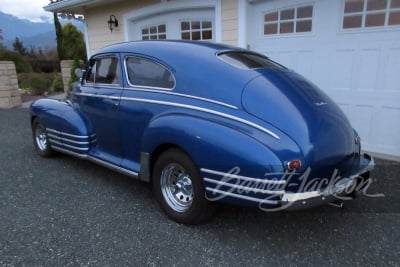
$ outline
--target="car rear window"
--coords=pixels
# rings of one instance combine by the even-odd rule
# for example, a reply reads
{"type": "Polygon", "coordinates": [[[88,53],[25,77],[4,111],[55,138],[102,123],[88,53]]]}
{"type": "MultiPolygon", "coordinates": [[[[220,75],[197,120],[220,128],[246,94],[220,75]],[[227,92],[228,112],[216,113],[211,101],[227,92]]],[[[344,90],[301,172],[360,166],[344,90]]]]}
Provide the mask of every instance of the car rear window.
{"type": "Polygon", "coordinates": [[[244,69],[269,68],[275,68],[284,69],[285,67],[271,60],[264,56],[257,54],[245,52],[229,51],[230,52],[225,52],[218,54],[218,57],[224,61],[236,67],[244,69]]]}

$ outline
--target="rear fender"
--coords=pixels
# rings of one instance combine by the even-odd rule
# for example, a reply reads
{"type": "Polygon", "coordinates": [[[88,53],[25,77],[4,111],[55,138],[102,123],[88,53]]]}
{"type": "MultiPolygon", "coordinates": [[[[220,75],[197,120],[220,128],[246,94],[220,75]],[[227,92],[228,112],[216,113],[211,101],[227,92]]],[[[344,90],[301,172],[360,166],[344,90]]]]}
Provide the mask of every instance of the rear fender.
{"type": "Polygon", "coordinates": [[[158,148],[167,144],[179,147],[183,150],[193,159],[199,170],[206,171],[230,172],[234,168],[237,174],[260,178],[264,177],[265,173],[278,172],[283,172],[283,166],[280,160],[269,148],[250,136],[230,127],[196,117],[188,116],[184,114],[172,114],[154,119],[143,135],[142,150],[150,154],[150,162],[154,162],[155,159],[153,154],[158,148]]]}

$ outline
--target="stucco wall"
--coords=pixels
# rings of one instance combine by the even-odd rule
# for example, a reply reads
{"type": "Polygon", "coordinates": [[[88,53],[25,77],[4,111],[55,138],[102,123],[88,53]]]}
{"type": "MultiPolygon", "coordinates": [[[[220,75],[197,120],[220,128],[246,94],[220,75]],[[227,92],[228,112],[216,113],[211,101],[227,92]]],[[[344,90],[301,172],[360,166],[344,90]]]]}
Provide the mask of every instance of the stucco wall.
{"type": "MultiPolygon", "coordinates": [[[[148,6],[160,3],[162,0],[144,0],[140,1],[122,1],[117,4],[113,3],[96,7],[87,8],[85,15],[89,47],[89,53],[91,54],[103,47],[111,44],[125,41],[124,30],[125,32],[125,27],[123,19],[123,15],[131,11],[148,6]],[[111,14],[116,16],[120,26],[111,32],[108,28],[107,22],[111,14]]],[[[238,0],[221,0],[221,14],[220,14],[222,30],[221,36],[221,41],[226,44],[237,45],[238,43],[238,0]]]]}
{"type": "Polygon", "coordinates": [[[221,10],[222,38],[222,42],[227,44],[234,45],[238,45],[238,1],[241,1],[239,0],[221,0],[221,10]]]}
{"type": "Polygon", "coordinates": [[[141,1],[126,1],[101,6],[88,9],[85,15],[86,24],[88,37],[90,55],[101,48],[114,43],[123,42],[124,40],[124,27],[125,27],[122,15],[132,10],[140,8],[161,2],[160,0],[145,0],[141,1]],[[119,27],[115,29],[111,32],[108,27],[107,21],[108,21],[111,14],[116,16],[119,23],[119,27]]]}

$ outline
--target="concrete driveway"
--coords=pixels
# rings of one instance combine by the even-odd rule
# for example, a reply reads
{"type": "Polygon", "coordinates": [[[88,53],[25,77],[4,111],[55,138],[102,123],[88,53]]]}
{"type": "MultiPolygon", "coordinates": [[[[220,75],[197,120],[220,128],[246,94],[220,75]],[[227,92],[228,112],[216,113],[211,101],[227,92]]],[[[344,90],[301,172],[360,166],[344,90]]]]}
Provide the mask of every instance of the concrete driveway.
{"type": "Polygon", "coordinates": [[[343,210],[327,206],[307,211],[270,213],[240,208],[220,206],[214,218],[206,224],[191,227],[177,224],[167,219],[157,206],[149,186],[88,162],[62,155],[49,159],[41,158],[34,153],[27,109],[0,110],[0,266],[7,266],[174,266],[333,266],[344,265],[367,266],[400,266],[400,184],[399,163],[378,160],[369,193],[384,193],[385,197],[375,198],[362,196],[356,200],[346,204],[343,210]]]}

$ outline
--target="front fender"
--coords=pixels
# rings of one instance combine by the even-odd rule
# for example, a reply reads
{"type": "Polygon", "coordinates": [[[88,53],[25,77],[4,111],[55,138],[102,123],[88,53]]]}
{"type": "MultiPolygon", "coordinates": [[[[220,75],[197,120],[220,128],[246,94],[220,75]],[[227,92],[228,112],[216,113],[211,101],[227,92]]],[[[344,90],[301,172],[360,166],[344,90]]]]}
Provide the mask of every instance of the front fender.
{"type": "Polygon", "coordinates": [[[30,108],[31,120],[32,122],[34,118],[39,118],[41,122],[48,132],[49,140],[52,148],[81,155],[86,155],[90,147],[91,139],[94,139],[91,135],[92,131],[88,121],[78,109],[73,107],[70,101],[47,99],[39,99],[32,103],[30,108]]]}

